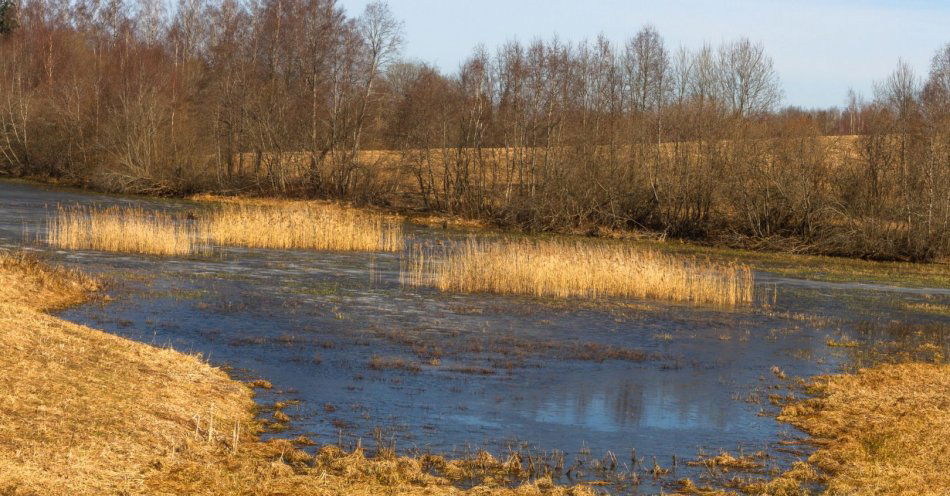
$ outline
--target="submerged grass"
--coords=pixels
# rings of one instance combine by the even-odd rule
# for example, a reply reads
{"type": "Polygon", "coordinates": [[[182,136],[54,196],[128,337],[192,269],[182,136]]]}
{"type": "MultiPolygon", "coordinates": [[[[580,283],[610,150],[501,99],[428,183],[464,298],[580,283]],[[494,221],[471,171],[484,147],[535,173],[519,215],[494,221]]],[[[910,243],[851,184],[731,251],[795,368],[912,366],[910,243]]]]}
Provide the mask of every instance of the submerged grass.
{"type": "Polygon", "coordinates": [[[442,254],[420,249],[414,252],[403,271],[403,282],[412,285],[432,285],[443,291],[464,292],[487,292],[561,298],[578,297],[582,298],[627,297],[667,300],[732,307],[753,302],[753,275],[748,265],[725,264],[689,257],[679,257],[625,244],[617,244],[524,240],[501,242],[481,242],[472,240],[442,254]]]}
{"type": "Polygon", "coordinates": [[[98,208],[76,206],[69,208],[59,208],[57,215],[48,220],[47,243],[58,248],[77,250],[91,250],[171,256],[190,255],[195,249],[194,232],[182,219],[167,213],[136,208],[122,208],[118,207],[98,208]]]}

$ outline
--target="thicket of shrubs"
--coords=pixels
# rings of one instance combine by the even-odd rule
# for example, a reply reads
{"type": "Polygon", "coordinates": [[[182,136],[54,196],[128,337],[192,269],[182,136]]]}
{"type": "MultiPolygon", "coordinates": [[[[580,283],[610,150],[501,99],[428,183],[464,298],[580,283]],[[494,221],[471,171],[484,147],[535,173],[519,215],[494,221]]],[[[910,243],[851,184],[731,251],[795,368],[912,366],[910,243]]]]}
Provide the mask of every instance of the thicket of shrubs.
{"type": "Polygon", "coordinates": [[[903,63],[877,86],[872,99],[852,98],[846,108],[814,111],[778,107],[780,83],[762,46],[744,39],[696,50],[668,50],[659,34],[648,26],[620,45],[601,38],[588,42],[541,41],[475,50],[454,75],[399,58],[402,26],[383,4],[372,4],[358,17],[350,17],[332,0],[181,0],[176,6],[144,0],[0,0],[0,174],[48,176],[105,190],[173,195],[202,191],[326,197],[469,216],[529,230],[594,232],[600,229],[647,229],[673,236],[740,245],[884,259],[930,260],[950,255],[950,44],[936,53],[928,75],[921,78],[903,63]]]}

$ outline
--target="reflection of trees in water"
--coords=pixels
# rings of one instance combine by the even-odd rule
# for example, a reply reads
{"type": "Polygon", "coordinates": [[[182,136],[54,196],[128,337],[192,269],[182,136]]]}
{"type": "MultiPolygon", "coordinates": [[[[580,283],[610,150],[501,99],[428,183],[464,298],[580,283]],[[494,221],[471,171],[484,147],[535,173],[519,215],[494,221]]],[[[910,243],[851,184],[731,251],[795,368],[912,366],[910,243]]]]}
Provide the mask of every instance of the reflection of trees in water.
{"type": "Polygon", "coordinates": [[[744,408],[744,404],[730,399],[729,389],[681,374],[673,378],[672,373],[640,369],[634,371],[623,366],[610,369],[572,375],[549,387],[539,388],[521,402],[537,418],[543,421],[553,421],[604,430],[635,431],[639,428],[680,429],[724,429],[744,414],[735,410],[744,408]],[[629,376],[634,374],[641,375],[642,381],[617,376],[629,376]]]}

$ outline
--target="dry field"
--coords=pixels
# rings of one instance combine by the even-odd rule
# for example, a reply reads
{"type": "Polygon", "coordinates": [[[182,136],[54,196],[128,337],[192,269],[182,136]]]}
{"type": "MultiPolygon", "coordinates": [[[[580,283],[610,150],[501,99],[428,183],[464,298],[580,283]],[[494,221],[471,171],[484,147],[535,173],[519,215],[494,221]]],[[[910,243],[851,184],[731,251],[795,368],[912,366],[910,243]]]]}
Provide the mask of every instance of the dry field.
{"type": "Polygon", "coordinates": [[[52,268],[28,256],[0,252],[0,373],[0,494],[21,495],[286,495],[513,495],[591,495],[588,487],[561,488],[543,477],[530,483],[507,485],[524,476],[519,465],[484,454],[469,460],[446,460],[440,457],[406,458],[387,453],[368,459],[361,450],[346,452],[326,445],[314,456],[299,450],[289,440],[259,442],[251,390],[197,357],[134,342],[52,317],[41,310],[80,302],[99,283],[72,271],[52,268]],[[470,477],[484,478],[485,484],[462,491],[453,483],[470,477]]]}
{"type": "Polygon", "coordinates": [[[469,242],[445,254],[433,254],[424,250],[415,250],[405,268],[402,281],[412,285],[431,285],[443,291],[464,292],[488,292],[562,298],[589,298],[618,297],[658,299],[730,307],[751,303],[753,298],[753,275],[748,265],[722,264],[696,258],[670,255],[625,244],[588,243],[556,241],[469,242]]]}
{"type": "MultiPolygon", "coordinates": [[[[371,169],[385,181],[395,181],[403,192],[415,193],[418,187],[415,176],[405,174],[407,169],[422,169],[433,174],[435,178],[440,178],[450,166],[460,160],[481,162],[491,170],[499,171],[489,179],[497,183],[502,181],[517,183],[520,179],[502,172],[506,165],[518,163],[536,163],[541,155],[555,155],[571,151],[569,147],[554,147],[548,148],[521,146],[503,147],[463,148],[451,147],[440,148],[392,150],[386,149],[361,150],[355,160],[371,169]]],[[[283,177],[291,183],[307,177],[311,174],[311,155],[306,152],[264,153],[261,157],[263,169],[279,169],[283,177]]],[[[860,135],[815,136],[815,145],[827,151],[830,163],[841,166],[858,156],[860,135]]],[[[650,153],[655,144],[645,145],[646,153],[641,147],[632,145],[618,145],[615,150],[605,145],[589,147],[592,154],[606,156],[629,156],[650,153]]],[[[255,154],[236,154],[233,162],[235,166],[234,175],[251,177],[260,171],[255,154]]],[[[697,155],[699,146],[696,142],[665,143],[659,149],[667,158],[676,154],[697,155]]],[[[722,150],[732,145],[733,141],[723,140],[713,144],[722,150]]],[[[440,181],[435,181],[434,186],[441,187],[440,181]]],[[[764,143],[761,139],[750,143],[764,143]]]]}

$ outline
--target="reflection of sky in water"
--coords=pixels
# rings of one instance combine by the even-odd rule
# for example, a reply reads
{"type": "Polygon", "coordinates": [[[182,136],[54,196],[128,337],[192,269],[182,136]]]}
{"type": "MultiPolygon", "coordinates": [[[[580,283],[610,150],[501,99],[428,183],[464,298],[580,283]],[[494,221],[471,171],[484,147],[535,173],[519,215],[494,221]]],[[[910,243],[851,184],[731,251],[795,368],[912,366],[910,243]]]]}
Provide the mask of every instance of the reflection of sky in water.
{"type": "MultiPolygon", "coordinates": [[[[571,453],[586,445],[597,456],[607,450],[622,454],[634,448],[643,455],[692,457],[700,447],[713,452],[742,445],[760,449],[789,429],[759,411],[774,411],[766,397],[775,381],[768,369],[777,365],[792,377],[834,371],[844,355],[825,346],[825,339],[859,319],[894,317],[894,299],[919,300],[915,292],[892,293],[888,288],[802,282],[759,273],[759,285],[779,288],[779,311],[835,317],[827,322],[794,319],[757,312],[728,312],[652,303],[646,308],[577,308],[539,303],[533,299],[484,295],[444,295],[428,289],[403,288],[398,284],[399,254],[292,252],[227,248],[207,257],[172,259],[86,252],[53,252],[54,258],[114,277],[113,303],[87,305],[61,312],[65,318],[131,338],[201,354],[254,376],[264,376],[285,393],[261,392],[261,400],[296,398],[305,402],[287,411],[296,417],[287,435],[307,434],[324,443],[344,439],[368,438],[377,426],[398,437],[400,445],[450,453],[469,444],[499,450],[514,440],[571,453]],[[441,366],[422,365],[420,373],[370,370],[367,365],[373,354],[423,362],[401,338],[443,349],[441,366]],[[565,355],[564,348],[588,344],[640,350],[651,357],[644,361],[610,360],[598,362],[565,355]],[[453,373],[453,367],[491,368],[491,375],[453,373]],[[753,394],[761,395],[761,403],[741,401],[753,394]],[[511,370],[496,365],[513,361],[511,370]],[[483,351],[470,351],[475,342],[483,351]]],[[[47,215],[58,202],[114,202],[110,197],[43,191],[32,187],[0,183],[0,245],[11,246],[36,238],[47,215]]],[[[454,234],[410,227],[410,237],[419,242],[454,234]]],[[[177,202],[148,202],[149,207],[177,208],[177,202]]],[[[787,464],[795,458],[778,453],[778,462],[787,464]]]]}

